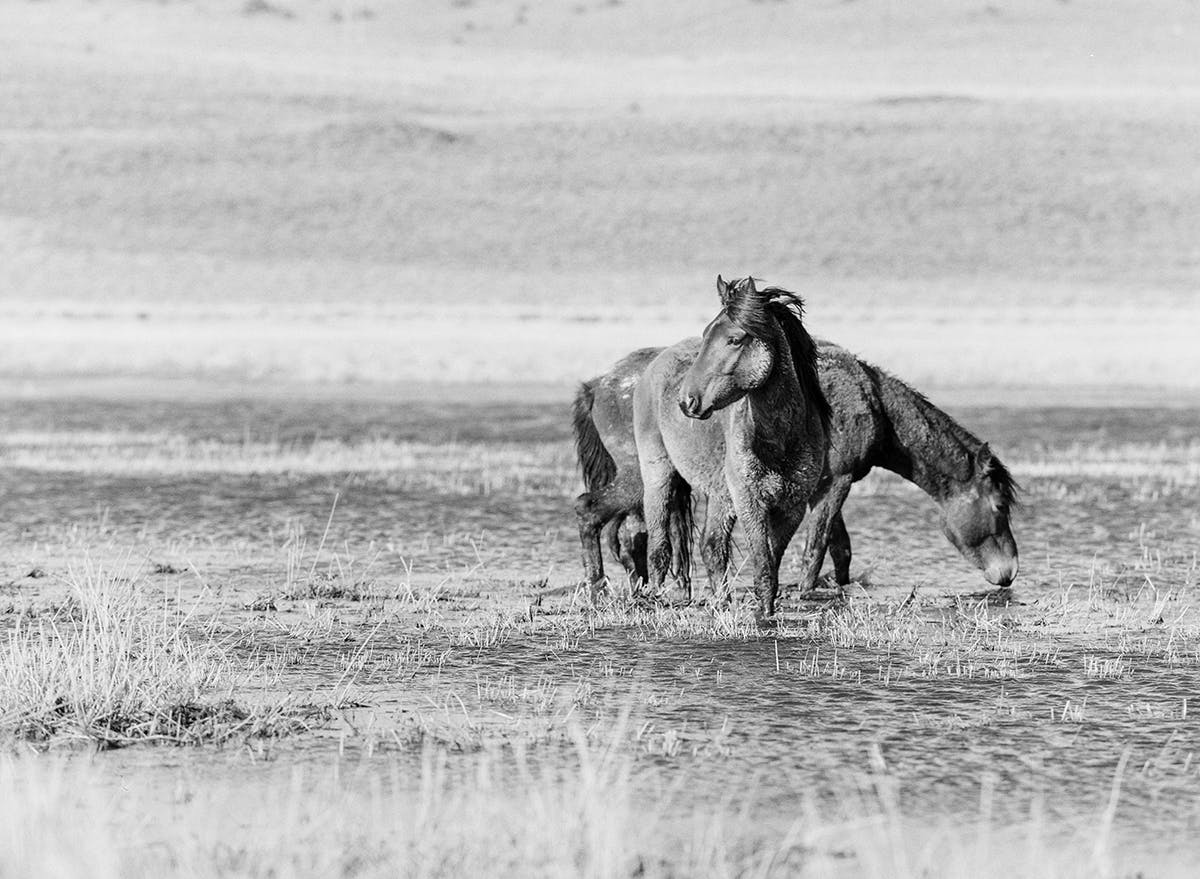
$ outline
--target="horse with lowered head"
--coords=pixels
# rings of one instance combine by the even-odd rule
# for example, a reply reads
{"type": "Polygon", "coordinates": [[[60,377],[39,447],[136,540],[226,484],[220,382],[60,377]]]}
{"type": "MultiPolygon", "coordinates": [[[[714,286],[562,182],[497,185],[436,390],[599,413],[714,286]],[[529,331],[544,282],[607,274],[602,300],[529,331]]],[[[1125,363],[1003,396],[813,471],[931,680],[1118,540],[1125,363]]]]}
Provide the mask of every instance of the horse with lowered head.
{"type": "Polygon", "coordinates": [[[831,411],[818,381],[815,344],[802,324],[802,302],[797,295],[778,288],[757,289],[752,277],[729,283],[718,277],[717,286],[722,308],[698,340],[688,339],[662,351],[647,366],[634,391],[634,433],[643,488],[643,513],[647,528],[647,573],[651,591],[660,591],[672,558],[672,511],[681,507],[694,487],[707,496],[706,532],[715,535],[702,546],[711,584],[724,594],[730,532],[739,519],[745,531],[760,615],[774,616],[779,568],[783,553],[804,516],[824,471],[831,411]]]}
{"type": "Polygon", "coordinates": [[[827,549],[833,561],[835,581],[841,586],[850,582],[851,544],[841,511],[853,483],[877,466],[896,473],[924,490],[941,508],[943,532],[956,549],[996,587],[1009,587],[1020,568],[1018,551],[1009,517],[1019,489],[1004,463],[992,453],[991,448],[908,384],[836,345],[821,342],[818,349],[822,384],[833,408],[834,424],[827,473],[819,500],[805,524],[805,544],[802,552],[800,586],[803,591],[815,586],[827,549]]]}

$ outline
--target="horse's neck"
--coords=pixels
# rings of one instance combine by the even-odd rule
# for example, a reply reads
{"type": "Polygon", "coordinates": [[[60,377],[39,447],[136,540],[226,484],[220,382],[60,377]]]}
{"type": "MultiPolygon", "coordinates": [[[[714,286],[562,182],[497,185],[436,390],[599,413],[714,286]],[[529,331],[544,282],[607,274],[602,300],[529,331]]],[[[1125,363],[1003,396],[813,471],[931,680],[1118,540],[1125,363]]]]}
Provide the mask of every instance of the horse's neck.
{"type": "Polygon", "coordinates": [[[944,502],[970,477],[974,454],[981,443],[946,413],[936,407],[897,379],[887,376],[881,388],[881,401],[891,426],[890,441],[884,455],[883,466],[910,480],[937,501],[944,502]]]}
{"type": "Polygon", "coordinates": [[[799,448],[805,444],[809,434],[808,413],[790,356],[778,362],[767,382],[747,395],[746,402],[749,417],[746,425],[752,450],[771,469],[779,471],[788,467],[799,448]]]}

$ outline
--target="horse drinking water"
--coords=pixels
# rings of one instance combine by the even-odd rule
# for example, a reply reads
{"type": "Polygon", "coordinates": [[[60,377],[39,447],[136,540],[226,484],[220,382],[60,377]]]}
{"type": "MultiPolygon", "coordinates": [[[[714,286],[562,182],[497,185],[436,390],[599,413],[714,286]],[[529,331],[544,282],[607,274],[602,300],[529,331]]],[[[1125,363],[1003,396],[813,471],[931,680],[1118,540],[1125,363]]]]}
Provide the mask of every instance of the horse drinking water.
{"type": "Polygon", "coordinates": [[[634,392],[634,430],[643,488],[643,512],[647,529],[647,569],[651,590],[661,590],[672,556],[672,513],[693,487],[708,496],[704,558],[711,585],[723,592],[727,574],[729,536],[735,521],[740,520],[745,531],[760,615],[774,616],[781,557],[801,521],[824,470],[831,412],[818,381],[815,344],[802,324],[802,302],[797,295],[778,288],[757,289],[752,277],[728,284],[718,276],[717,286],[722,308],[698,340],[688,339],[662,351],[647,367],[634,392]]]}

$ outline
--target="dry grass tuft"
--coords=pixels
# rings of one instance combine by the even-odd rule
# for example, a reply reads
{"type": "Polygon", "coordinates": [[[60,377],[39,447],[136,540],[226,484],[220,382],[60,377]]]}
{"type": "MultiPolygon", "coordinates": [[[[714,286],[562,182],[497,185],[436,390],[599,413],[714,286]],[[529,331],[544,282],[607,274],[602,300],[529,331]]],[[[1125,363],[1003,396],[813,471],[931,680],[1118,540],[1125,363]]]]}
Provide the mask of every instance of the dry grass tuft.
{"type": "Polygon", "coordinates": [[[139,593],[136,582],[89,564],[70,573],[70,598],[56,613],[19,618],[0,648],[0,730],[17,738],[38,741],[81,739],[109,747],[148,741],[188,744],[225,741],[236,736],[275,735],[303,726],[302,711],[239,704],[228,693],[246,676],[222,646],[214,642],[198,643],[187,634],[188,618],[165,606],[153,607],[139,593]]]}
{"type": "Polygon", "coordinates": [[[418,755],[294,768],[283,777],[267,763],[218,776],[159,770],[148,783],[127,787],[103,760],[34,756],[0,758],[0,875],[75,877],[176,877],[408,876],[585,877],[840,877],[948,879],[1021,875],[1040,879],[1132,875],[1150,863],[1156,876],[1189,876],[1189,862],[1178,854],[1147,858],[1132,848],[1116,847],[1110,820],[1120,784],[1097,800],[1098,815],[1080,816],[1080,831],[1054,829],[1036,801],[1026,818],[1005,822],[992,815],[986,795],[977,814],[916,821],[901,810],[896,782],[881,765],[862,775],[857,792],[847,792],[838,804],[819,809],[800,794],[777,821],[763,821],[762,805],[746,801],[746,791],[713,801],[687,802],[684,783],[665,787],[646,776],[650,764],[588,739],[577,728],[567,767],[548,768],[523,751],[487,750],[459,757],[427,745],[418,755]]]}

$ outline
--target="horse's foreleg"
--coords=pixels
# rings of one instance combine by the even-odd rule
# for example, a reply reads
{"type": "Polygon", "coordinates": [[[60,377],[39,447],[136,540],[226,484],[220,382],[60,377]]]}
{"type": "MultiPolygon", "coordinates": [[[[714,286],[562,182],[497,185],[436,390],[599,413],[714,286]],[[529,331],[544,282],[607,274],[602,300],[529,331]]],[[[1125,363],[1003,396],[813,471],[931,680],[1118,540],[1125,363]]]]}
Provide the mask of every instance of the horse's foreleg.
{"type": "Polygon", "coordinates": [[[785,553],[792,539],[804,516],[806,509],[805,505],[801,504],[785,509],[773,510],[769,518],[772,555],[772,559],[774,566],[775,582],[778,583],[779,575],[785,553]]]}
{"type": "Polygon", "coordinates": [[[664,459],[648,465],[643,462],[642,473],[644,487],[643,510],[647,531],[647,582],[651,594],[661,594],[672,557],[672,549],[670,539],[671,495],[675,473],[669,462],[664,459]]]}
{"type": "MultiPolygon", "coordinates": [[[[852,479],[848,476],[837,476],[819,489],[812,502],[811,509],[805,519],[805,539],[801,554],[801,571],[798,585],[802,593],[815,588],[831,540],[834,536],[836,523],[841,521],[841,509],[850,490],[852,479]]],[[[847,549],[847,580],[849,559],[847,549]]],[[[837,560],[835,551],[835,564],[837,560]]]]}
{"type": "Polygon", "coordinates": [[[802,520],[804,509],[773,512],[770,518],[772,556],[777,571],[781,567],[783,558],[792,539],[802,520]]]}
{"type": "Polygon", "coordinates": [[[729,575],[729,560],[731,535],[736,519],[729,496],[722,491],[713,493],[709,496],[701,545],[701,551],[707,574],[710,591],[714,597],[720,600],[728,599],[730,590],[729,575]]]}
{"type": "Polygon", "coordinates": [[[850,583],[851,542],[840,510],[834,517],[830,533],[829,553],[834,565],[835,581],[840,587],[850,583]]]}
{"type": "Polygon", "coordinates": [[[748,549],[748,564],[753,574],[755,594],[758,600],[758,616],[772,618],[775,613],[775,604],[778,591],[778,568],[772,543],[772,525],[767,510],[759,504],[752,502],[736,503],[738,517],[744,528],[748,549]]]}

